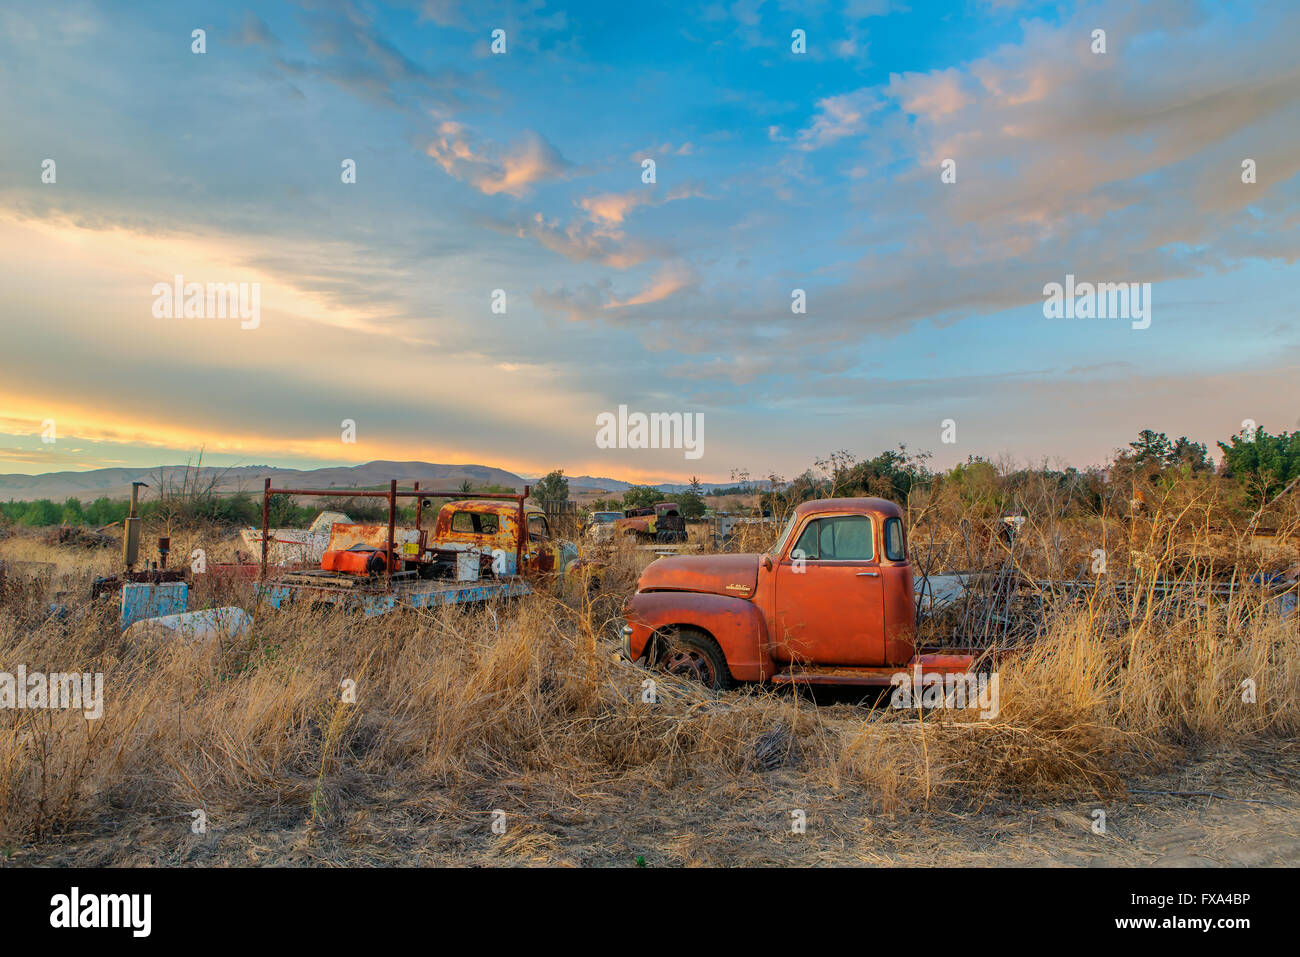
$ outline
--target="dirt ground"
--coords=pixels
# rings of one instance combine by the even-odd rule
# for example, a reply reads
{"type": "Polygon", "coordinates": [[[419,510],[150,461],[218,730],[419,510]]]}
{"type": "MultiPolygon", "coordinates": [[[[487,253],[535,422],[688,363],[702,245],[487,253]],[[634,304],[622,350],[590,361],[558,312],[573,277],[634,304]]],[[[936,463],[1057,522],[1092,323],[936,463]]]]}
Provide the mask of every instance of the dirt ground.
{"type": "Polygon", "coordinates": [[[53,836],[38,846],[9,849],[8,866],[637,866],[738,866],[1300,866],[1300,748],[1292,742],[1221,754],[1195,754],[1175,772],[1129,784],[1128,798],[1031,805],[991,802],[976,810],[871,816],[850,790],[807,792],[797,771],[785,769],[713,788],[702,782],[663,790],[648,782],[641,793],[574,793],[564,806],[530,807],[527,781],[514,788],[509,782],[475,797],[476,808],[450,800],[437,791],[417,795],[385,792],[382,780],[347,780],[328,796],[331,812],[313,825],[299,811],[260,804],[257,813],[210,807],[207,834],[194,834],[185,811],[163,820],[107,815],[81,831],[53,836]],[[492,833],[491,810],[506,809],[505,834],[492,833]],[[792,833],[794,809],[805,811],[806,832],[792,833]],[[1096,808],[1105,811],[1105,834],[1093,833],[1096,808]],[[1214,797],[1167,792],[1210,792],[1214,797]]]}

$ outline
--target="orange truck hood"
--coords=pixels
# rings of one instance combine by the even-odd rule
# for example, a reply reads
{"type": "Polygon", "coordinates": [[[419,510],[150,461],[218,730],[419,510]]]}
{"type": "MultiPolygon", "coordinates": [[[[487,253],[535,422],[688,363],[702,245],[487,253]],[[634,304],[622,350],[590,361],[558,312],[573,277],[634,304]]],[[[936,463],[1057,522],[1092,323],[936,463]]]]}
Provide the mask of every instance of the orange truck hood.
{"type": "Polygon", "coordinates": [[[638,591],[672,590],[708,593],[743,598],[752,598],[756,587],[759,556],[755,554],[675,556],[658,559],[645,569],[638,582],[638,591]]]}

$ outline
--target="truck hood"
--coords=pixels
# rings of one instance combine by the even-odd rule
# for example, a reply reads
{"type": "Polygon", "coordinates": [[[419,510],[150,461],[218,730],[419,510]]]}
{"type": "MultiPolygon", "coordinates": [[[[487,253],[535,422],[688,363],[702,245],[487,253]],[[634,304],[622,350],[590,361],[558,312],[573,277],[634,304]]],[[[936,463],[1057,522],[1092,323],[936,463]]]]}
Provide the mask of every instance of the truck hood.
{"type": "Polygon", "coordinates": [[[752,598],[756,587],[759,558],[758,554],[719,554],[695,556],[676,556],[660,558],[646,568],[638,581],[638,591],[673,590],[715,594],[741,598],[752,598]]]}

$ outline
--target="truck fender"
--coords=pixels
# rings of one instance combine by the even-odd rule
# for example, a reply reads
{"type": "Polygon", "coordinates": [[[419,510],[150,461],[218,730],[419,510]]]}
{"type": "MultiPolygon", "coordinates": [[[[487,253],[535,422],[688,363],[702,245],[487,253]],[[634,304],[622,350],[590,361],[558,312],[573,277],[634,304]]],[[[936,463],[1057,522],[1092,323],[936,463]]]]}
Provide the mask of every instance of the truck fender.
{"type": "Polygon", "coordinates": [[[712,636],[722,650],[733,678],[740,681],[764,681],[776,671],[770,655],[766,623],[760,610],[748,600],[713,594],[671,591],[639,592],[629,600],[626,610],[627,624],[631,631],[627,647],[633,661],[644,657],[651,635],[674,626],[686,626],[700,629],[712,636]]]}

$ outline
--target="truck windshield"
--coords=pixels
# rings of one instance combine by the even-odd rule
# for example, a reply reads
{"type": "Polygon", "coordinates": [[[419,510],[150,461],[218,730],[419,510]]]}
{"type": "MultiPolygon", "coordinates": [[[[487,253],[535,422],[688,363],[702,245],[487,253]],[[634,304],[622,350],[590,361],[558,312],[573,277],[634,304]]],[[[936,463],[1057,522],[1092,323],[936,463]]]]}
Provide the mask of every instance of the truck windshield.
{"type": "Polygon", "coordinates": [[[775,557],[779,557],[783,551],[788,540],[794,529],[796,523],[797,515],[792,514],[775,543],[768,552],[775,557]]]}

